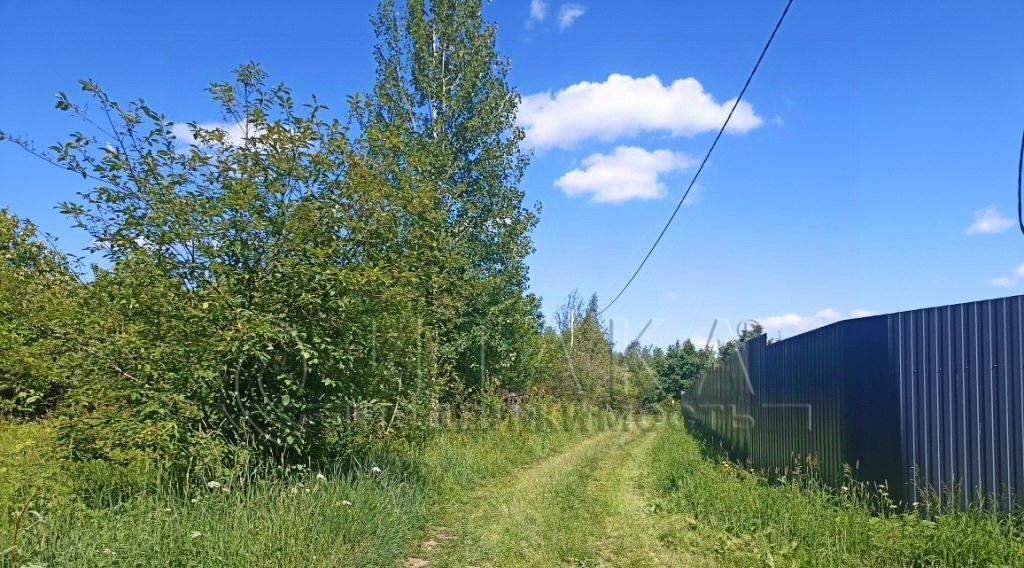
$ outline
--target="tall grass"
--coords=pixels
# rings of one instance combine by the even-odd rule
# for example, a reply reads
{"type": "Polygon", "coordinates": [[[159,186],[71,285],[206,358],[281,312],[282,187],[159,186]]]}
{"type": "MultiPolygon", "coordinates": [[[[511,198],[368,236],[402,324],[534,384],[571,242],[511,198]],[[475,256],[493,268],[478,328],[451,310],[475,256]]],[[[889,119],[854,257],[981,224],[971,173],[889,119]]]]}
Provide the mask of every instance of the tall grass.
{"type": "Polygon", "coordinates": [[[664,513],[679,516],[678,530],[662,536],[681,546],[713,552],[718,564],[732,566],[954,566],[1024,566],[1024,527],[1019,517],[996,515],[978,508],[964,511],[951,509],[929,518],[914,511],[904,512],[892,507],[878,507],[886,498],[870,495],[851,486],[834,490],[820,485],[808,478],[769,480],[734,465],[679,423],[663,430],[652,447],[651,480],[656,497],[655,508],[664,513]]]}
{"type": "Polygon", "coordinates": [[[569,446],[607,423],[590,415],[559,414],[553,417],[495,420],[485,428],[453,424],[416,442],[382,447],[353,467],[284,477],[266,472],[221,480],[194,480],[187,484],[164,479],[158,470],[93,462],[62,462],[53,447],[53,434],[45,423],[25,424],[0,423],[0,472],[18,471],[18,475],[0,481],[0,566],[31,564],[57,566],[395,566],[426,533],[432,512],[475,486],[569,446]],[[34,524],[12,522],[18,515],[34,524]]]}
{"type": "MultiPolygon", "coordinates": [[[[561,413],[556,416],[496,420],[481,428],[452,424],[417,441],[387,446],[365,456],[357,466],[285,476],[265,472],[229,479],[172,482],[153,469],[92,462],[69,462],[59,459],[48,424],[0,424],[0,566],[396,566],[416,550],[450,503],[472,504],[470,490],[573,446],[596,431],[615,425],[607,415],[561,413]]],[[[799,477],[771,481],[740,468],[694,437],[678,422],[666,421],[651,444],[647,460],[648,511],[658,516],[656,540],[723,566],[1024,566],[1024,528],[1019,517],[999,516],[980,510],[948,511],[929,517],[879,506],[883,501],[854,487],[836,491],[799,477]]],[[[586,533],[585,515],[573,521],[586,533]]]]}

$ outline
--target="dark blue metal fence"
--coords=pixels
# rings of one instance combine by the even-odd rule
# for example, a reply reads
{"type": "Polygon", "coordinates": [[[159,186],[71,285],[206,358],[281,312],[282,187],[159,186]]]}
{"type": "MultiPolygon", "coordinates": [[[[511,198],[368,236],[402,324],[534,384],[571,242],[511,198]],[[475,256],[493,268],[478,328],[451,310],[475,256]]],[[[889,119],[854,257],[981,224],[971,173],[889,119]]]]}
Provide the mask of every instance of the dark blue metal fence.
{"type": "Polygon", "coordinates": [[[895,497],[910,501],[928,494],[964,505],[983,497],[996,500],[1004,510],[1024,506],[1024,318],[1024,295],[843,321],[775,343],[768,343],[764,335],[747,343],[731,359],[706,372],[682,400],[686,414],[723,440],[735,457],[763,470],[780,470],[812,457],[822,477],[837,482],[849,471],[859,480],[887,484],[895,497]]]}

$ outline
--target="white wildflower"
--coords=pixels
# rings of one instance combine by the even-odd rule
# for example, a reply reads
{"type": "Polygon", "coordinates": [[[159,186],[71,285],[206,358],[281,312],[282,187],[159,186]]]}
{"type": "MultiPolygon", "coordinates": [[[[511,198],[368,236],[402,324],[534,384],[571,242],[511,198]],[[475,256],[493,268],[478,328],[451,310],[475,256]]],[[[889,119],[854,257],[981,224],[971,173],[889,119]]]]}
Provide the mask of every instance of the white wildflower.
{"type": "Polygon", "coordinates": [[[321,481],[325,481],[326,479],[326,475],[325,477],[322,473],[318,473],[316,476],[316,480],[321,481]]]}
{"type": "Polygon", "coordinates": [[[372,474],[377,475],[381,474],[382,472],[381,468],[375,466],[370,469],[372,474]]]}
{"type": "Polygon", "coordinates": [[[352,506],[353,504],[351,501],[347,500],[343,500],[341,503],[342,505],[347,506],[352,506]]]}
{"type": "Polygon", "coordinates": [[[217,489],[221,488],[221,484],[219,482],[215,481],[211,481],[207,483],[207,487],[210,489],[217,489]]]}
{"type": "Polygon", "coordinates": [[[193,531],[189,534],[191,539],[196,539],[201,537],[202,533],[198,531],[193,531]]]}

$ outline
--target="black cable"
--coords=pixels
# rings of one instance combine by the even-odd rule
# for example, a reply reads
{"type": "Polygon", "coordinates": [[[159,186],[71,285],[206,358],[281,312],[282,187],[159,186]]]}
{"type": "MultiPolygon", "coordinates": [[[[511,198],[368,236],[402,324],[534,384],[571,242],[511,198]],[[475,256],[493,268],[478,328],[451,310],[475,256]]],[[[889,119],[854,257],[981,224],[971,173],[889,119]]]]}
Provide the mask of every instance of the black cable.
{"type": "Polygon", "coordinates": [[[1024,205],[1022,205],[1022,173],[1024,173],[1024,132],[1022,132],[1021,146],[1018,169],[1018,218],[1021,231],[1024,233],[1024,205]]]}
{"type": "MultiPolygon", "coordinates": [[[[616,302],[628,288],[642,269],[667,231],[696,182],[738,106],[758,69],[789,10],[793,0],[788,0],[787,4],[759,56],[745,83],[700,165],[679,202],[655,241],[635,271],[620,291],[597,315],[602,314],[616,302]]],[[[1021,226],[1024,228],[1024,221],[1021,226]]]]}

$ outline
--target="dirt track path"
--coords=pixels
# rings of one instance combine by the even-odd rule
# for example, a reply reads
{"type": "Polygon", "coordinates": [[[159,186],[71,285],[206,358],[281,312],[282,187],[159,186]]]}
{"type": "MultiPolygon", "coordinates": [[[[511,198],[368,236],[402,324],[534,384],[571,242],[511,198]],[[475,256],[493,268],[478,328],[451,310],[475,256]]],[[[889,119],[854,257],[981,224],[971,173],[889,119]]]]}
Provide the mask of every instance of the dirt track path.
{"type": "Polygon", "coordinates": [[[623,430],[599,432],[569,449],[486,485],[465,499],[446,508],[441,526],[436,527],[418,555],[406,563],[411,567],[520,566],[699,566],[706,563],[660,541],[661,523],[679,523],[678,519],[652,514],[644,488],[645,466],[651,444],[659,426],[637,427],[623,430]]]}

